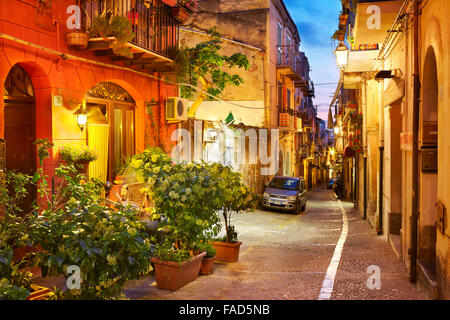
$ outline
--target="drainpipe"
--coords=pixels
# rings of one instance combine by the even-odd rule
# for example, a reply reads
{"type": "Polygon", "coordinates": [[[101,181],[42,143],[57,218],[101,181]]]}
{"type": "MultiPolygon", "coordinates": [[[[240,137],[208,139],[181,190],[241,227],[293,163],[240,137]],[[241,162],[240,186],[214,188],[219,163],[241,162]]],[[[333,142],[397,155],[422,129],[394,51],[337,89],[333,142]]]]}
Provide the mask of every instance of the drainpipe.
{"type": "MultiPolygon", "coordinates": [[[[380,104],[379,108],[380,112],[379,117],[379,192],[378,202],[379,200],[378,209],[379,207],[378,214],[378,224],[377,231],[378,235],[383,235],[383,203],[384,197],[383,193],[384,185],[384,128],[384,79],[381,79],[379,85],[379,90],[380,104]]],[[[384,70],[384,61],[381,61],[381,69],[384,70]]]]}
{"type": "Polygon", "coordinates": [[[414,26],[413,30],[414,46],[413,53],[414,57],[413,74],[414,83],[413,94],[413,110],[412,149],[412,201],[411,206],[412,210],[411,219],[411,247],[410,270],[410,282],[415,283],[417,279],[417,252],[418,228],[419,204],[418,200],[419,194],[419,175],[418,177],[419,165],[418,134],[419,128],[420,97],[421,83],[420,84],[419,69],[419,14],[420,0],[415,0],[414,5],[414,26]]]}

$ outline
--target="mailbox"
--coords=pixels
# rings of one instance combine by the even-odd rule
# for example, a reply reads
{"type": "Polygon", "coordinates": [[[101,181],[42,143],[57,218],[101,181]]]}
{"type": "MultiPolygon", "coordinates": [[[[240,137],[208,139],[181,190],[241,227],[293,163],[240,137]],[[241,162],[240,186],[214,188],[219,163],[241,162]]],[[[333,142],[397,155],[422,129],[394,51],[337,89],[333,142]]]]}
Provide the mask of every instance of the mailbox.
{"type": "Polygon", "coordinates": [[[438,151],[436,147],[432,147],[434,148],[423,148],[421,151],[421,168],[422,172],[437,172],[438,162],[438,151]]]}
{"type": "Polygon", "coordinates": [[[437,121],[424,121],[423,123],[422,144],[425,145],[431,145],[436,146],[438,142],[438,126],[437,121]]]}

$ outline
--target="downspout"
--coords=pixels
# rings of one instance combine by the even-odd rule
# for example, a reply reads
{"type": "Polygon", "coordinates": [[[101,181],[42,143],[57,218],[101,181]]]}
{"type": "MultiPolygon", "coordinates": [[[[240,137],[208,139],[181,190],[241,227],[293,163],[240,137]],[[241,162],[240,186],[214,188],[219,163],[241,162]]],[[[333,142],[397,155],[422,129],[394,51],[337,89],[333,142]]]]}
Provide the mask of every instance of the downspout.
{"type": "Polygon", "coordinates": [[[421,86],[419,74],[420,70],[419,69],[419,14],[420,0],[415,0],[414,5],[414,26],[413,31],[414,45],[413,54],[414,58],[413,71],[414,86],[413,90],[413,112],[412,153],[412,201],[411,206],[412,210],[411,219],[411,247],[410,270],[410,282],[415,283],[417,279],[417,250],[418,228],[419,190],[418,186],[419,182],[419,178],[418,174],[419,168],[418,132],[419,128],[420,94],[421,86]]]}
{"type": "MultiPolygon", "coordinates": [[[[380,104],[379,108],[380,112],[379,117],[379,191],[379,195],[378,202],[379,200],[378,209],[378,221],[377,234],[382,236],[383,232],[383,216],[384,184],[384,122],[384,79],[381,79],[379,85],[379,90],[380,104]]],[[[384,60],[381,60],[381,70],[384,70],[384,60]]]]}
{"type": "Polygon", "coordinates": [[[363,167],[364,165],[364,198],[363,203],[364,201],[363,208],[363,219],[367,219],[367,85],[366,80],[364,77],[363,84],[363,89],[362,91],[363,95],[362,99],[363,113],[363,131],[364,129],[363,136],[363,144],[364,148],[363,150],[364,162],[363,167]]]}

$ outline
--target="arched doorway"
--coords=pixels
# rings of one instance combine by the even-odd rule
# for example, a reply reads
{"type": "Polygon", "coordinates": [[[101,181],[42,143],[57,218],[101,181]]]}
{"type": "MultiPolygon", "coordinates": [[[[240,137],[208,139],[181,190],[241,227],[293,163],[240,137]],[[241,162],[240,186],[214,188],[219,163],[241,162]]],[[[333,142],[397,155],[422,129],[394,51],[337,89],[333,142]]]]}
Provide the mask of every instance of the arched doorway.
{"type": "Polygon", "coordinates": [[[98,151],[99,155],[99,159],[89,169],[90,177],[95,171],[95,177],[104,180],[113,181],[117,171],[127,158],[135,154],[135,113],[136,105],[134,100],[129,93],[117,84],[110,82],[100,82],[86,93],[86,105],[88,113],[88,145],[98,151]]]}
{"type": "MultiPolygon", "coordinates": [[[[36,138],[35,113],[35,98],[34,89],[30,78],[26,71],[19,65],[14,65],[9,72],[4,85],[4,133],[6,152],[6,170],[16,170],[19,172],[33,175],[36,169],[36,148],[33,142],[36,138]]],[[[31,185],[27,187],[28,191],[28,195],[20,206],[24,213],[30,212],[33,201],[36,199],[36,189],[31,185]]]]}
{"type": "Polygon", "coordinates": [[[438,162],[437,158],[438,146],[438,107],[439,97],[437,65],[435,53],[431,46],[427,52],[425,59],[424,65],[422,87],[422,109],[420,115],[420,160],[419,164],[421,169],[419,177],[420,185],[420,219],[418,261],[433,279],[436,272],[436,250],[437,230],[436,226],[437,218],[437,211],[435,205],[437,201],[438,175],[438,162]]]}

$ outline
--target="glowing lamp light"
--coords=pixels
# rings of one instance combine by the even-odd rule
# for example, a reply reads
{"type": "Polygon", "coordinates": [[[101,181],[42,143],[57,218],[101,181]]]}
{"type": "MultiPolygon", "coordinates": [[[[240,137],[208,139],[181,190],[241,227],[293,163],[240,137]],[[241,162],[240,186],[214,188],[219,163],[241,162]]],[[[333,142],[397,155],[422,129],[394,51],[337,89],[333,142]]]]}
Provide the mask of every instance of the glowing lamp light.
{"type": "Polygon", "coordinates": [[[340,128],[338,127],[334,127],[334,133],[335,135],[339,135],[340,131],[340,128]]]}
{"type": "Polygon", "coordinates": [[[336,49],[335,52],[338,67],[341,69],[343,69],[347,66],[348,62],[349,51],[342,41],[336,49]]]}
{"type": "Polygon", "coordinates": [[[86,111],[86,109],[84,103],[83,103],[81,107],[77,110],[75,114],[76,114],[77,125],[78,125],[82,132],[87,122],[88,115],[86,111]]]}
{"type": "Polygon", "coordinates": [[[334,149],[330,149],[330,155],[334,156],[335,152],[335,150],[334,149]]]}

